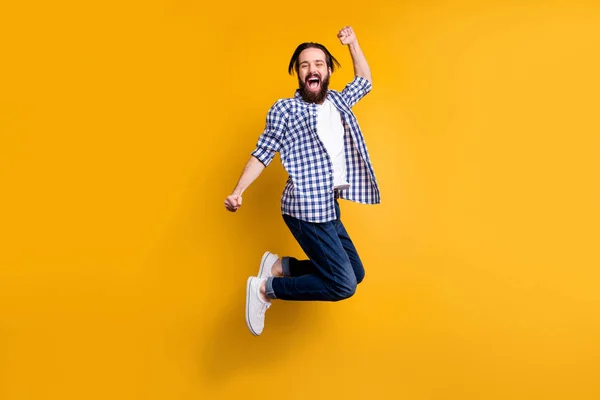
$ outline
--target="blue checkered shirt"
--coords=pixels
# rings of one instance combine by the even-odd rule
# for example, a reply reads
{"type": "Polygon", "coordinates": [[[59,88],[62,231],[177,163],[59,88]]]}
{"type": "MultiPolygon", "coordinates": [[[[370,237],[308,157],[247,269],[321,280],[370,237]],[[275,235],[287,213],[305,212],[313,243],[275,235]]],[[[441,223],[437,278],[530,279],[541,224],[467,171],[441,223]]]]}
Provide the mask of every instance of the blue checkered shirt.
{"type": "MultiPolygon", "coordinates": [[[[333,163],[317,133],[317,105],[305,102],[297,89],[294,98],[280,99],[271,107],[267,115],[264,132],[260,135],[256,148],[251,154],[266,166],[270,164],[276,152],[280,153],[281,161],[289,176],[283,191],[281,202],[281,213],[309,222],[328,222],[336,219],[334,196],[333,163]]],[[[371,90],[372,86],[368,80],[358,76],[340,92],[333,90],[328,90],[327,99],[333,103],[341,115],[345,131],[344,140],[348,188],[339,193],[340,198],[366,204],[376,204],[380,202],[379,189],[363,136],[356,118],[351,109],[355,104],[371,90]]]]}

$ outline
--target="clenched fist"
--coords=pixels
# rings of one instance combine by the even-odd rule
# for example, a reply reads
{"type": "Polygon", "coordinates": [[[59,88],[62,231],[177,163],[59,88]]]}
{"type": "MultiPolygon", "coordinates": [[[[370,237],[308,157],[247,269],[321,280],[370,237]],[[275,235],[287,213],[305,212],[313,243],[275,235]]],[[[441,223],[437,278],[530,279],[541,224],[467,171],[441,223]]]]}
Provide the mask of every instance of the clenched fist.
{"type": "Polygon", "coordinates": [[[227,197],[225,201],[225,206],[228,211],[234,212],[241,207],[242,203],[242,196],[240,195],[232,194],[227,197]]]}
{"type": "Polygon", "coordinates": [[[337,36],[339,38],[342,45],[347,45],[357,41],[357,39],[352,27],[348,26],[346,26],[340,30],[337,36]]]}

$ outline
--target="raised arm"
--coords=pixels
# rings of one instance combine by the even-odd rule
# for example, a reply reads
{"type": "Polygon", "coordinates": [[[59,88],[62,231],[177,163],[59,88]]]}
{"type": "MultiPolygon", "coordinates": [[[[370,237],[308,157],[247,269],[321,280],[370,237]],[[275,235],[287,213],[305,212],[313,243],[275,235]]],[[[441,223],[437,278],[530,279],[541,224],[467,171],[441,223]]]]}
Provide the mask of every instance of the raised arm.
{"type": "Polygon", "coordinates": [[[354,72],[356,76],[363,77],[372,83],[372,78],[370,68],[364,55],[359,45],[355,34],[351,26],[346,26],[340,30],[337,36],[339,39],[342,45],[348,45],[349,50],[353,61],[354,72]]]}

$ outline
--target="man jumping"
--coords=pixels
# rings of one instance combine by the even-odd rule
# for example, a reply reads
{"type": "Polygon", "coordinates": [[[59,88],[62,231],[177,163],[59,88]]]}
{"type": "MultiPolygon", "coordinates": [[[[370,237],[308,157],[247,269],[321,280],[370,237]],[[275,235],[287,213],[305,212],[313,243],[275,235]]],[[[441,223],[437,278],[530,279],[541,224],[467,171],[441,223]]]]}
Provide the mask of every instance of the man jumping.
{"type": "Polygon", "coordinates": [[[281,161],[289,176],[281,197],[281,211],[286,224],[309,259],[301,260],[265,252],[261,260],[258,276],[247,278],[246,321],[252,334],[259,335],[263,332],[265,314],[273,299],[337,301],[351,297],[365,275],[364,268],[355,247],[341,221],[338,198],[368,204],[379,204],[380,198],[379,189],[362,133],[351,108],[372,89],[372,80],[369,66],[351,27],[344,27],[337,35],[342,45],[348,46],[353,62],[355,77],[341,92],[328,89],[330,76],[340,64],[323,45],[311,42],[298,45],[290,61],[288,72],[297,74],[299,86],[293,98],[280,99],[271,107],[267,115],[265,128],[233,192],[224,200],[227,211],[235,212],[241,207],[243,193],[270,163],[276,152],[280,153],[281,161]]]}

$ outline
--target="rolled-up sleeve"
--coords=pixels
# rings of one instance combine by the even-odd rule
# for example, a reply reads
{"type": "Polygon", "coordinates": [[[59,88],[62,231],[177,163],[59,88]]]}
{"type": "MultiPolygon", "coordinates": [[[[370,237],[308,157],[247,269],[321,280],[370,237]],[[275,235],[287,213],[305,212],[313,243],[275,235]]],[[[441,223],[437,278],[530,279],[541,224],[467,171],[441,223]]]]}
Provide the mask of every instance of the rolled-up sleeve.
{"type": "Polygon", "coordinates": [[[347,103],[349,107],[353,107],[358,101],[371,91],[372,85],[370,81],[365,78],[358,76],[356,76],[353,81],[346,86],[341,93],[343,97],[347,103]]]}
{"type": "Polygon", "coordinates": [[[267,167],[280,149],[282,140],[285,133],[286,125],[286,114],[280,100],[272,106],[267,114],[265,129],[259,138],[255,149],[251,154],[267,167]]]}

